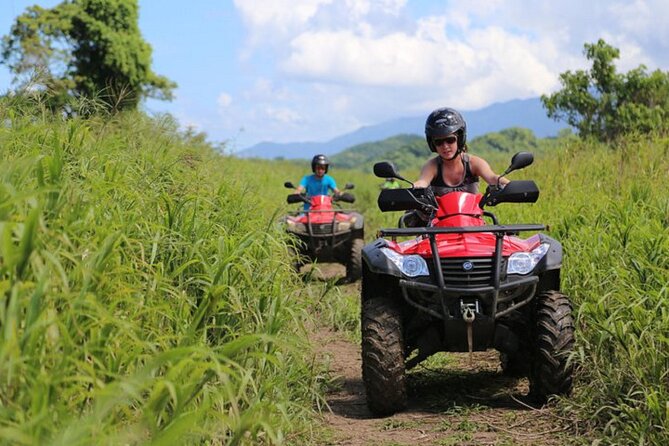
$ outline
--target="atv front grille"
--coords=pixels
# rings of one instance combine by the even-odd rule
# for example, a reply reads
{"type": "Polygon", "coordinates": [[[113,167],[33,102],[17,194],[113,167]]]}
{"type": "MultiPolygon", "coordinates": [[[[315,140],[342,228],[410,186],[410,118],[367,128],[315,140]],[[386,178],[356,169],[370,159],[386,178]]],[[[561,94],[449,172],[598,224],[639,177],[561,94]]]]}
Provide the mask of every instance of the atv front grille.
{"type": "MultiPolygon", "coordinates": [[[[494,259],[491,257],[483,257],[481,258],[444,258],[440,259],[445,285],[460,288],[474,288],[492,285],[494,259]]],[[[500,279],[503,280],[506,275],[506,259],[502,259],[502,271],[500,279]]],[[[432,263],[429,269],[433,269],[432,263]]]]}
{"type": "Polygon", "coordinates": [[[312,231],[313,234],[317,235],[328,234],[332,234],[333,232],[333,225],[334,224],[331,223],[327,224],[313,224],[311,225],[312,231]]]}

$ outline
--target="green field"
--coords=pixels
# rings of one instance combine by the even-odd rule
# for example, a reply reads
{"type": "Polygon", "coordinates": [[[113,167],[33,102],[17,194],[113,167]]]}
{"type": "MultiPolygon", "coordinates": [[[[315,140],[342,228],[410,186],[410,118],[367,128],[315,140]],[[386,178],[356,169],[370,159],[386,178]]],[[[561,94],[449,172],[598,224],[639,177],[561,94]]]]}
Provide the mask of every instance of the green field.
{"type": "MultiPolygon", "coordinates": [[[[286,211],[284,181],[297,182],[308,169],[286,161],[242,160],[219,154],[196,135],[182,134],[170,117],[149,118],[136,113],[67,120],[51,117],[33,105],[6,98],[0,105],[0,390],[0,443],[5,444],[295,444],[310,442],[327,375],[310,350],[306,328],[313,317],[315,295],[291,272],[286,240],[277,221],[286,211]]],[[[542,190],[538,203],[530,205],[501,205],[496,211],[502,223],[544,223],[564,246],[563,289],[573,300],[577,315],[576,385],[572,398],[557,402],[562,411],[582,421],[579,427],[608,444],[669,444],[669,190],[669,139],[632,134],[617,148],[574,140],[536,156],[534,165],[513,175],[512,179],[533,178],[542,190]]],[[[356,208],[365,215],[367,240],[372,241],[378,228],[394,225],[397,214],[381,214],[375,207],[380,181],[363,171],[331,169],[338,183],[355,182],[356,208]]],[[[340,315],[341,305],[320,306],[330,324],[354,331],[351,314],[340,315]]],[[[495,160],[492,167],[499,172],[507,166],[495,160]]],[[[330,283],[321,292],[337,296],[330,283]]]]}

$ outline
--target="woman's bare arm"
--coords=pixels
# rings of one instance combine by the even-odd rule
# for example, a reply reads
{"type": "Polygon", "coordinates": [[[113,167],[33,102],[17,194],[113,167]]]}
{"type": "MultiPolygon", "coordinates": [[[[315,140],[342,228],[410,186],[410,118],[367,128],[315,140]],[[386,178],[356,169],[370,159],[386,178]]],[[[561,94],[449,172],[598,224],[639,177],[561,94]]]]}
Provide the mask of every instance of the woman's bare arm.
{"type": "Polygon", "coordinates": [[[509,180],[496,174],[485,160],[479,157],[471,155],[470,158],[470,164],[474,175],[482,177],[488,184],[493,185],[497,184],[499,178],[500,185],[506,185],[509,181],[509,180]]]}
{"type": "Polygon", "coordinates": [[[437,172],[436,164],[434,159],[429,159],[424,165],[421,170],[420,178],[415,182],[413,184],[414,187],[419,188],[423,188],[429,186],[435,176],[437,172]]]}

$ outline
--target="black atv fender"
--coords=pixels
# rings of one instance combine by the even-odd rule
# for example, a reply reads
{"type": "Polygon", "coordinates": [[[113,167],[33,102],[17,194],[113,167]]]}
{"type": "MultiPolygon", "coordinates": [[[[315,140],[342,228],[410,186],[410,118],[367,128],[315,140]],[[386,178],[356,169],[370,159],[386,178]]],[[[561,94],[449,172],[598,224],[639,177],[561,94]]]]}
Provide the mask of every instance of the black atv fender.
{"type": "Polygon", "coordinates": [[[381,252],[381,248],[389,246],[386,240],[382,238],[379,238],[363,247],[362,254],[363,261],[371,273],[384,274],[402,278],[403,276],[398,267],[393,263],[381,252]]]}
{"type": "Polygon", "coordinates": [[[539,233],[539,236],[541,243],[548,243],[550,246],[546,255],[538,265],[537,270],[540,280],[536,291],[555,290],[560,290],[560,274],[563,256],[563,252],[561,243],[554,239],[544,234],[539,233]]]}
{"type": "Polygon", "coordinates": [[[542,270],[549,270],[560,269],[562,264],[563,254],[562,247],[561,243],[554,239],[544,234],[539,233],[539,236],[541,243],[548,243],[550,246],[548,251],[542,262],[544,264],[542,270]]]}

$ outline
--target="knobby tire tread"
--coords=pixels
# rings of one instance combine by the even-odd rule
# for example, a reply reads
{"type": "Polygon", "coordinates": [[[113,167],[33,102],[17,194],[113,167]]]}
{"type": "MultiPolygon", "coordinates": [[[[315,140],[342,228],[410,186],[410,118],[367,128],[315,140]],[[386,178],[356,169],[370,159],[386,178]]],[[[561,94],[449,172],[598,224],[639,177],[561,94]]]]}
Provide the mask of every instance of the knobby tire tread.
{"type": "Polygon", "coordinates": [[[371,412],[380,416],[392,414],[403,409],[407,402],[407,388],[405,370],[403,337],[400,311],[398,306],[388,299],[382,298],[364,300],[362,310],[362,352],[363,380],[366,389],[368,406],[371,412]]]}
{"type": "Polygon", "coordinates": [[[537,296],[536,309],[536,327],[535,344],[530,379],[530,393],[538,403],[545,403],[548,397],[552,395],[568,395],[572,387],[573,366],[568,362],[568,357],[574,346],[574,330],[575,326],[572,314],[572,306],[568,297],[556,291],[547,291],[537,296]]]}

